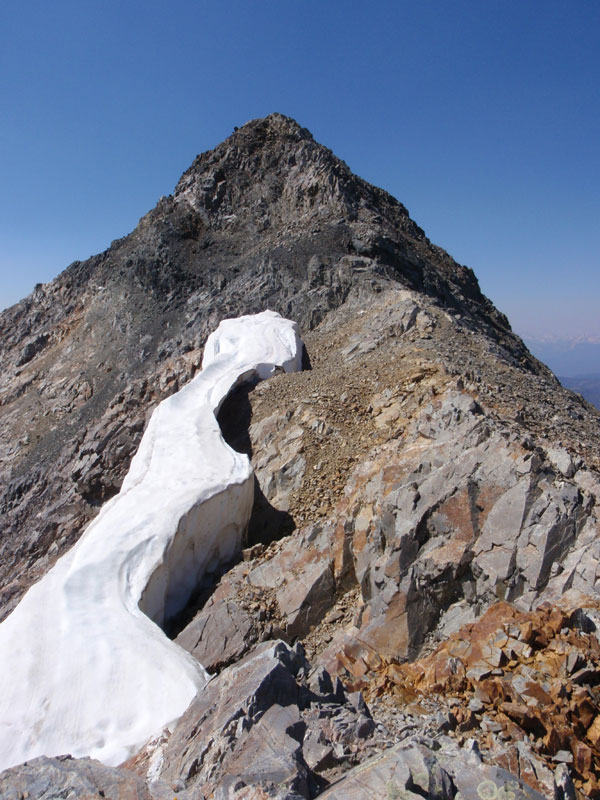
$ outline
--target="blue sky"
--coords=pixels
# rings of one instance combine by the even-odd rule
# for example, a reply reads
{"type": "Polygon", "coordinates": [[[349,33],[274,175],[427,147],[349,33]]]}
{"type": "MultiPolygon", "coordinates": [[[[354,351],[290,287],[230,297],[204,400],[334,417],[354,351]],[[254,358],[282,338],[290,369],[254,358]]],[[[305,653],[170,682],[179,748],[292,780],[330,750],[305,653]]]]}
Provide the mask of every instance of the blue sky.
{"type": "Polygon", "coordinates": [[[397,196],[433,241],[475,270],[483,289],[523,335],[599,336],[600,143],[600,4],[595,0],[510,0],[357,2],[352,0],[238,0],[218,3],[187,0],[3,0],[0,10],[0,180],[0,308],[29,294],[35,283],[49,281],[74,259],[84,259],[130,231],[161,195],[168,194],[196,154],[214,146],[245,121],[277,110],[294,117],[363,177],[397,196]]]}

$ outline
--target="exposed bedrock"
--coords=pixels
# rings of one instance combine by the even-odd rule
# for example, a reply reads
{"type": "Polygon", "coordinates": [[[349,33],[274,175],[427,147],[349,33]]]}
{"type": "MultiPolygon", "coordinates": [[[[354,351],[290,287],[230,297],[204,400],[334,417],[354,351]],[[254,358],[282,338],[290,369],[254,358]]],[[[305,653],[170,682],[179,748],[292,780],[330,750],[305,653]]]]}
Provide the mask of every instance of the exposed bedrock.
{"type": "MultiPolygon", "coordinates": [[[[513,618],[548,601],[577,609],[596,606],[599,573],[598,534],[599,473],[579,449],[582,441],[563,437],[562,419],[581,412],[588,442],[597,441],[596,419],[570,395],[556,396],[510,367],[503,372],[476,352],[485,343],[470,335],[460,356],[469,365],[479,358],[480,375],[459,373],[444,331],[444,317],[404,292],[381,297],[359,318],[338,311],[307,337],[313,372],[280,377],[249,394],[252,410],[249,447],[265,498],[294,518],[299,529],[279,542],[247,549],[243,561],[228,572],[177,641],[212,669],[228,671],[258,643],[276,636],[303,643],[313,663],[352,687],[365,687],[375,720],[395,721],[387,745],[404,738],[408,728],[434,738],[454,754],[444,761],[436,749],[430,758],[455,781],[468,775],[468,758],[478,763],[469,792],[484,782],[491,796],[505,785],[517,796],[576,797],[572,777],[583,796],[593,796],[598,778],[594,766],[596,729],[586,732],[598,712],[593,634],[584,634],[576,648],[564,620],[548,646],[547,665],[525,641],[514,643],[513,618]],[[397,665],[450,638],[444,666],[435,663],[430,680],[405,692],[408,680],[397,665]],[[507,600],[506,613],[480,648],[472,627],[487,607],[493,612],[507,600]],[[560,725],[544,701],[535,707],[547,685],[570,722],[560,725]],[[483,757],[451,751],[457,741],[472,734],[480,744],[483,757]],[[502,694],[486,694],[491,673],[501,671],[502,694]],[[473,662],[461,666],[457,647],[473,643],[473,662]],[[467,682],[463,692],[440,682],[445,674],[467,682]],[[503,769],[522,777],[518,787],[503,769]],[[532,410],[534,402],[546,410],[537,417],[532,410]],[[569,668],[584,685],[571,684],[569,668]],[[506,639],[513,649],[498,650],[506,639]]],[[[380,790],[384,779],[404,793],[412,788],[401,782],[404,747],[386,752],[381,743],[373,748],[385,756],[365,764],[329,791],[334,798],[380,790]]],[[[545,642],[548,636],[542,611],[527,628],[528,641],[545,642]]],[[[250,779],[238,797],[253,796],[250,779]]],[[[427,668],[419,660],[413,670],[418,676],[427,668]]]]}
{"type": "Polygon", "coordinates": [[[259,315],[224,321],[206,343],[202,372],[186,387],[163,402],[155,411],[119,494],[106,504],[77,544],[26,596],[0,627],[0,674],[2,678],[0,752],[3,767],[40,755],[72,754],[96,756],[109,765],[121,762],[154,733],[174,723],[207,679],[205,669],[159,629],[185,604],[206,571],[213,571],[240,550],[252,505],[254,485],[249,459],[224,443],[215,415],[226,396],[237,383],[250,377],[265,378],[279,370],[301,368],[302,346],[295,325],[271,311],[259,315]]]}
{"type": "MultiPolygon", "coordinates": [[[[549,459],[487,420],[471,396],[451,390],[423,409],[406,431],[402,450],[385,443],[351,474],[332,517],[304,528],[280,543],[268,557],[238,565],[225,576],[207,604],[178,639],[204,663],[214,667],[238,656],[272,624],[292,641],[307,636],[346,592],[357,586],[362,601],[347,640],[354,651],[363,647],[388,658],[414,657],[428,632],[450,633],[498,599],[509,599],[524,607],[536,606],[549,592],[574,588],[593,593],[596,578],[577,555],[588,530],[598,524],[593,511],[596,495],[557,471],[549,459]],[[263,609],[262,621],[251,610],[253,590],[263,609]],[[218,637],[218,630],[230,630],[230,636],[218,637]]],[[[328,649],[333,653],[342,645],[337,639],[328,649]]]]}
{"type": "Polygon", "coordinates": [[[428,797],[450,800],[458,796],[481,800],[476,788],[485,782],[492,798],[507,790],[515,800],[541,800],[541,795],[501,768],[484,764],[474,742],[462,747],[436,729],[434,714],[421,730],[404,719],[400,724],[402,743],[380,752],[395,734],[394,725],[375,721],[360,692],[350,693],[323,668],[314,669],[306,659],[300,645],[292,648],[280,641],[263,642],[238,663],[227,668],[209,682],[187,710],[171,734],[153,740],[125,766],[148,778],[156,777],[174,789],[181,800],[202,796],[228,800],[297,800],[317,797],[362,798],[369,796],[416,798],[428,797]]]}

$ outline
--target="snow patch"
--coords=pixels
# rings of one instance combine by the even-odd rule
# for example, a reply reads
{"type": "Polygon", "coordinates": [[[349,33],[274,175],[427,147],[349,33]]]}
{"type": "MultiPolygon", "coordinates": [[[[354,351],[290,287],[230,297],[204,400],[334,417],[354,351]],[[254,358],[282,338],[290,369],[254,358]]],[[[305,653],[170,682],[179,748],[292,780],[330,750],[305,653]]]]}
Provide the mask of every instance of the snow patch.
{"type": "Polygon", "coordinates": [[[76,544],[26,595],[0,628],[0,770],[40,755],[91,756],[113,766],[132,756],[149,737],[174,724],[209,677],[201,664],[164,635],[161,627],[183,607],[204,573],[229,560],[240,547],[253,504],[253,473],[247,456],[231,449],[224,441],[215,416],[228,393],[240,383],[253,378],[265,379],[279,370],[301,370],[302,344],[295,324],[270,311],[222,322],[206,343],[202,372],[180,391],[162,402],[155,410],[119,494],[107,503],[76,544]]]}

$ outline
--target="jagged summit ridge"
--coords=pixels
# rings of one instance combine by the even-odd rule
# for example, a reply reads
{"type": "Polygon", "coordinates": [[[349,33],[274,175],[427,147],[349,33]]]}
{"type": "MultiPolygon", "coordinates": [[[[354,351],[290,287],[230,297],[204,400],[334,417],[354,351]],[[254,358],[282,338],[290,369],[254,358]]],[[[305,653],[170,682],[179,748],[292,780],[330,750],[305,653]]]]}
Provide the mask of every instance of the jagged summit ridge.
{"type": "Polygon", "coordinates": [[[264,216],[265,208],[275,201],[283,208],[287,205],[287,216],[293,210],[299,215],[287,220],[292,230],[305,227],[308,221],[317,225],[327,208],[356,220],[361,197],[356,190],[356,183],[394,204],[399,215],[405,218],[407,229],[416,238],[424,238],[424,233],[411,221],[405,208],[382,190],[372,187],[354,176],[348,166],[325,147],[317,143],[309,132],[292,119],[279,114],[273,114],[265,118],[249,122],[213,150],[199,155],[177,184],[174,194],[175,200],[188,200],[199,213],[216,212],[205,216],[207,224],[215,224],[224,219],[226,224],[231,224],[230,215],[241,207],[255,207],[258,225],[262,217],[266,229],[271,226],[264,216]]]}
{"type": "MultiPolygon", "coordinates": [[[[348,258],[346,283],[356,280],[355,270],[382,276],[438,297],[441,302],[453,305],[462,296],[482,304],[486,314],[499,315],[480,293],[475,275],[428,241],[422,230],[411,220],[405,207],[390,195],[360,179],[328,149],[315,141],[308,131],[280,113],[245,124],[214,149],[199,155],[178,182],[173,195],[160,200],[130,235],[114,242],[107,251],[84,262],[76,262],[58,279],[68,291],[71,281],[80,284],[93,278],[103,285],[111,281],[188,296],[192,284],[204,288],[210,273],[218,269],[221,281],[235,282],[241,256],[251,259],[245,270],[277,261],[278,270],[306,280],[307,258],[328,255],[318,269],[334,273],[335,259],[348,258]]],[[[313,284],[320,282],[318,276],[310,275],[313,284]]]]}

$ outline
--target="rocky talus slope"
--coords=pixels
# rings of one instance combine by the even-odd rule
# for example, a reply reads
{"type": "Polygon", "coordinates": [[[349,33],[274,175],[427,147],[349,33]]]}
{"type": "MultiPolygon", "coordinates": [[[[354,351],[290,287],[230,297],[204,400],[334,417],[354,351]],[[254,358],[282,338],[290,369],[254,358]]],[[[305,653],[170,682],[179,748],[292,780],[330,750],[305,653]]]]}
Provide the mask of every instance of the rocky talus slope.
{"type": "Polygon", "coordinates": [[[86,759],[42,758],[0,773],[0,797],[231,798],[243,799],[332,797],[561,798],[600,797],[600,638],[598,504],[600,500],[600,414],[534,360],[500,313],[480,294],[474,275],[428,241],[397,201],[359,179],[294,121],[275,115],[246,124],[215,150],[198,157],[173,192],[104,254],[74,266],[0,317],[3,374],[0,389],[1,557],[2,614],[7,615],[23,593],[75,540],[101,503],[117,491],[152,407],[197,372],[206,335],[222,317],[272,308],[301,322],[310,368],[234,393],[221,411],[223,433],[233,446],[251,455],[258,481],[247,546],[239,560],[208,574],[169,633],[214,675],[171,732],[160,732],[135,758],[117,770],[86,759]]]}

